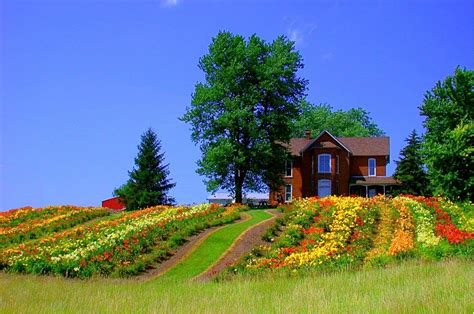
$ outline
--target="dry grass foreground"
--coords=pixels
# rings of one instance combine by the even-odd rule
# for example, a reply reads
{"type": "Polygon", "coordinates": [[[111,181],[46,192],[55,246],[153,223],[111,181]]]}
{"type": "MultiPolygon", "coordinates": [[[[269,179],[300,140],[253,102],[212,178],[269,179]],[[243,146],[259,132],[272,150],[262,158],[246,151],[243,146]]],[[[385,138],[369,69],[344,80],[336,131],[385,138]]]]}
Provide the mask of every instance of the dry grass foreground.
{"type": "Polygon", "coordinates": [[[141,283],[128,280],[94,279],[84,281],[49,277],[37,277],[29,275],[15,275],[0,273],[0,309],[2,313],[180,313],[320,313],[361,312],[470,313],[474,312],[474,270],[472,262],[453,260],[427,264],[411,261],[386,269],[370,269],[361,271],[289,277],[280,273],[268,274],[258,278],[253,277],[238,277],[230,282],[187,283],[169,282],[165,284],[155,281],[141,283]]]}

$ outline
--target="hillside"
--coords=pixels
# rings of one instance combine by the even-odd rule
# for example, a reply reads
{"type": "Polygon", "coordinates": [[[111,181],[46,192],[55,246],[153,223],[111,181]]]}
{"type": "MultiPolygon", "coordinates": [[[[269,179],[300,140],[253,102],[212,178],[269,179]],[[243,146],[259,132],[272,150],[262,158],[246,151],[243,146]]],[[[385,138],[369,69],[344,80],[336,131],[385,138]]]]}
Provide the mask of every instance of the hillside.
{"type": "Polygon", "coordinates": [[[259,210],[250,211],[244,206],[221,207],[213,205],[167,207],[159,206],[135,212],[113,213],[102,208],[50,207],[41,209],[25,208],[0,214],[0,289],[1,311],[6,313],[71,312],[205,312],[237,313],[244,309],[254,312],[345,312],[354,310],[400,312],[472,312],[474,308],[473,297],[473,209],[471,203],[455,204],[441,199],[408,197],[384,198],[327,197],[323,199],[302,199],[279,209],[284,213],[266,231],[263,237],[269,245],[258,246],[210,282],[193,282],[197,275],[213,271],[212,267],[258,225],[268,226],[274,218],[270,213],[259,210]],[[12,273],[24,273],[83,278],[79,280],[49,276],[22,276],[12,273]],[[176,260],[170,259],[167,266],[160,268],[160,264],[177,251],[176,260]],[[134,279],[116,279],[104,277],[130,277],[134,279]]]}

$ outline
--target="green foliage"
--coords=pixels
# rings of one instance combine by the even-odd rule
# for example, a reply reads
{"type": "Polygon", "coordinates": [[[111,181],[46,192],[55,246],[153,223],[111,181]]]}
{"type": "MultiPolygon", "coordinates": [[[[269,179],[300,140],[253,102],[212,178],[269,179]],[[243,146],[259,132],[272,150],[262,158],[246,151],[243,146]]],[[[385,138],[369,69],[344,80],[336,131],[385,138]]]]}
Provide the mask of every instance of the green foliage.
{"type": "Polygon", "coordinates": [[[242,190],[260,191],[266,188],[269,183],[276,185],[281,182],[281,170],[287,157],[287,151],[284,144],[290,141],[292,122],[299,113],[299,105],[306,89],[307,81],[297,76],[297,72],[303,65],[301,55],[294,49],[294,43],[281,36],[269,44],[253,34],[247,41],[244,37],[221,31],[212,41],[208,53],[199,60],[199,67],[205,74],[205,82],[196,83],[191,105],[181,120],[190,124],[192,131],[192,139],[196,144],[200,144],[202,155],[197,172],[207,178],[205,182],[209,191],[214,191],[220,188],[235,193],[236,201],[242,202],[242,190]]]}
{"type": "Polygon", "coordinates": [[[420,108],[421,115],[425,117],[424,125],[426,129],[425,140],[423,144],[423,151],[426,157],[425,161],[434,194],[443,195],[451,199],[474,200],[474,124],[473,120],[474,98],[474,71],[456,68],[454,76],[449,76],[442,82],[438,82],[431,91],[426,92],[424,102],[420,108]]]}
{"type": "Polygon", "coordinates": [[[138,148],[139,151],[135,160],[136,167],[129,174],[130,177],[127,183],[114,191],[114,195],[122,198],[126,206],[127,210],[135,210],[149,207],[157,205],[172,204],[175,200],[167,194],[169,190],[175,186],[169,177],[168,164],[164,164],[164,153],[160,153],[161,147],[161,142],[157,139],[157,135],[152,129],[148,129],[141,137],[141,142],[138,148]]]}
{"type": "Polygon", "coordinates": [[[302,113],[294,123],[293,132],[293,137],[303,137],[305,130],[310,130],[314,138],[325,129],[335,136],[340,137],[357,137],[380,136],[385,134],[376,124],[365,110],[361,108],[352,108],[346,111],[340,110],[334,110],[330,105],[326,104],[315,105],[304,100],[302,103],[302,113]]]}
{"type": "Polygon", "coordinates": [[[400,160],[396,161],[397,167],[393,177],[402,182],[402,186],[400,188],[400,192],[404,194],[421,195],[426,195],[429,193],[428,188],[428,178],[423,166],[423,157],[421,151],[422,140],[420,136],[419,137],[414,129],[406,140],[407,144],[400,153],[400,160]]]}

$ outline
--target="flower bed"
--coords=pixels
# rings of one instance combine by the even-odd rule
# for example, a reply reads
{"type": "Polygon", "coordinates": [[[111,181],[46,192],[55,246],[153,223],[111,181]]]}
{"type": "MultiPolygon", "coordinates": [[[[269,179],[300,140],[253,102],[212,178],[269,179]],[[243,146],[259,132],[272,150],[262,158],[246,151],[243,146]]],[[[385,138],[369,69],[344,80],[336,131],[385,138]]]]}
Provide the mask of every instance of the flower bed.
{"type": "Polygon", "coordinates": [[[136,274],[157,260],[165,258],[171,251],[183,242],[185,237],[199,230],[215,225],[231,222],[239,217],[239,208],[235,207],[222,208],[215,205],[206,204],[190,207],[173,207],[159,206],[129,213],[113,219],[92,224],[86,227],[80,226],[61,232],[55,233],[41,239],[0,251],[0,267],[8,271],[45,274],[59,274],[69,277],[88,277],[95,274],[125,276],[136,274]]]}
{"type": "Polygon", "coordinates": [[[473,207],[471,203],[457,205],[441,199],[405,196],[392,199],[379,196],[371,199],[356,197],[332,197],[321,198],[297,199],[293,204],[282,209],[285,213],[284,217],[277,221],[277,225],[270,230],[263,238],[274,241],[271,245],[257,248],[237,264],[231,267],[232,272],[248,272],[279,268],[296,270],[301,269],[336,269],[376,264],[385,264],[401,258],[416,256],[429,259],[450,256],[460,256],[472,258],[474,243],[474,232],[473,207]],[[466,229],[460,231],[459,225],[466,229]]]}
{"type": "Polygon", "coordinates": [[[31,239],[35,239],[45,234],[62,230],[73,227],[80,224],[99,217],[110,215],[110,212],[105,208],[86,207],[64,206],[52,206],[43,208],[35,208],[27,207],[6,212],[0,213],[0,247],[3,247],[31,239]]]}

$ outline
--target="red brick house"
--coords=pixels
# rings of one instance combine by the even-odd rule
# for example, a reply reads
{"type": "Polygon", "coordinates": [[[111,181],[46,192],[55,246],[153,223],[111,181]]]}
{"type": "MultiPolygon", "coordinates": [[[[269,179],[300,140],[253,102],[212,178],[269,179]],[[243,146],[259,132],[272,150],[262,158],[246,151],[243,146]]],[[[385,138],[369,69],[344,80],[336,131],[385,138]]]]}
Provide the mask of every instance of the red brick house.
{"type": "Polygon", "coordinates": [[[323,131],[315,138],[311,140],[311,134],[307,130],[305,138],[292,138],[290,142],[289,151],[291,155],[291,161],[287,162],[284,177],[284,185],[276,191],[270,191],[270,202],[275,204],[279,200],[288,202],[295,198],[316,196],[323,197],[329,195],[359,195],[369,197],[379,194],[385,194],[399,183],[391,177],[386,176],[386,166],[390,160],[389,137],[335,137],[327,131],[323,131]]]}

